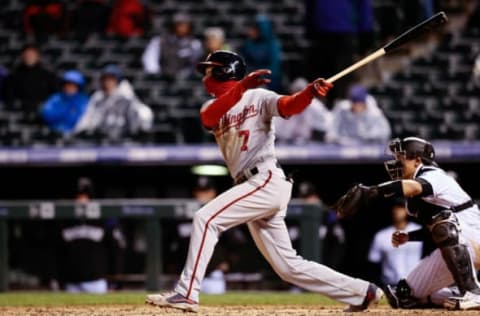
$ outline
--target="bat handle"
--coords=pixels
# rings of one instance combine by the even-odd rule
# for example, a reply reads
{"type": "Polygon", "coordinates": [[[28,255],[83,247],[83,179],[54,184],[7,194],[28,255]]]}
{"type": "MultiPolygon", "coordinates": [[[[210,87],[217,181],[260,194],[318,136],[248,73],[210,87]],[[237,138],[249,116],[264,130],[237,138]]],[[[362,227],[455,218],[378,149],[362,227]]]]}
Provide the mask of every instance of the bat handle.
{"type": "Polygon", "coordinates": [[[331,77],[325,80],[328,81],[326,82],[332,83],[341,78],[345,76],[359,68],[372,61],[386,54],[384,48],[381,48],[367,56],[354,64],[338,73],[331,77]]]}

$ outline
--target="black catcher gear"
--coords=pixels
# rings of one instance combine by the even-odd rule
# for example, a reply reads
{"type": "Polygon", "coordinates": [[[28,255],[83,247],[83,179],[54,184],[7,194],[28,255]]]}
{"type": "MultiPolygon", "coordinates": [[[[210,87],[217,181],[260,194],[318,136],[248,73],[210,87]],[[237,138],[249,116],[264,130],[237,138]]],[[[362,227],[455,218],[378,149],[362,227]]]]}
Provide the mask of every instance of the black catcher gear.
{"type": "Polygon", "coordinates": [[[408,159],[414,159],[419,157],[424,165],[437,165],[434,161],[435,157],[435,153],[433,145],[429,142],[421,138],[413,137],[406,137],[408,138],[401,139],[397,138],[390,141],[388,148],[389,153],[394,156],[395,159],[384,162],[385,167],[392,180],[397,180],[402,178],[402,165],[399,159],[402,156],[408,159]]]}
{"type": "Polygon", "coordinates": [[[244,59],[239,55],[233,52],[224,50],[218,50],[208,55],[205,61],[197,63],[197,70],[204,76],[207,67],[212,67],[212,77],[218,81],[241,80],[245,75],[246,69],[246,65],[244,59]]]}
{"type": "Polygon", "coordinates": [[[332,207],[336,212],[337,216],[340,218],[349,218],[353,216],[363,209],[367,207],[371,199],[375,197],[378,193],[376,189],[372,187],[366,186],[362,184],[357,184],[351,188],[342,196],[338,199],[332,207]]]}
{"type": "Polygon", "coordinates": [[[473,261],[466,245],[459,243],[459,224],[455,215],[450,211],[443,211],[434,217],[431,229],[430,227],[432,239],[436,246],[440,249],[442,256],[446,263],[448,268],[452,275],[462,295],[463,295],[468,291],[476,294],[480,294],[480,287],[477,280],[475,268],[473,266],[473,261]]]}

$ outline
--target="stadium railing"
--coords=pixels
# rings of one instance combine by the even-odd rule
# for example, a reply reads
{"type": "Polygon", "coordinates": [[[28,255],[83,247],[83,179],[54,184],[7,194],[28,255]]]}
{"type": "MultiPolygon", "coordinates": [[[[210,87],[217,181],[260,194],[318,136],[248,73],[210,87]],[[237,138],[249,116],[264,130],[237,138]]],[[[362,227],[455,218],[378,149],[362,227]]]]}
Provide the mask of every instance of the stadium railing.
{"type": "MultiPolygon", "coordinates": [[[[78,203],[68,200],[44,201],[0,201],[0,292],[8,291],[8,224],[10,220],[29,220],[46,221],[53,220],[86,219],[117,218],[145,221],[147,247],[146,258],[146,289],[150,291],[159,290],[162,286],[160,278],[162,271],[162,227],[161,223],[162,219],[191,219],[201,205],[196,201],[188,199],[122,199],[118,200],[97,200],[86,203],[78,203]]],[[[287,218],[298,220],[300,228],[300,252],[304,258],[320,262],[321,246],[318,232],[321,222],[322,209],[320,206],[303,204],[294,200],[289,206],[287,218]]]]}

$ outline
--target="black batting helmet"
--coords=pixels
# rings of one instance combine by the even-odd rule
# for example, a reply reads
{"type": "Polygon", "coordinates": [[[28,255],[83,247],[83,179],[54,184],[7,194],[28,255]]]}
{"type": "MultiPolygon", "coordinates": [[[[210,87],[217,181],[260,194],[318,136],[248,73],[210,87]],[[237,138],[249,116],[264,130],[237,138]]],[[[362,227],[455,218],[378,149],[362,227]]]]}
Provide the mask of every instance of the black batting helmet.
{"type": "Polygon", "coordinates": [[[408,138],[401,139],[397,138],[390,141],[388,148],[389,152],[396,158],[385,162],[385,166],[392,179],[398,179],[402,177],[402,165],[398,158],[401,155],[408,159],[414,159],[419,157],[424,165],[432,165],[436,166],[435,160],[435,151],[433,145],[429,142],[421,138],[415,137],[406,137],[408,138]]]}
{"type": "Polygon", "coordinates": [[[244,59],[239,55],[233,52],[224,50],[218,50],[208,55],[205,61],[197,63],[197,70],[204,76],[207,67],[212,67],[212,74],[213,78],[219,81],[236,80],[240,80],[244,77],[246,69],[246,65],[244,59]]]}

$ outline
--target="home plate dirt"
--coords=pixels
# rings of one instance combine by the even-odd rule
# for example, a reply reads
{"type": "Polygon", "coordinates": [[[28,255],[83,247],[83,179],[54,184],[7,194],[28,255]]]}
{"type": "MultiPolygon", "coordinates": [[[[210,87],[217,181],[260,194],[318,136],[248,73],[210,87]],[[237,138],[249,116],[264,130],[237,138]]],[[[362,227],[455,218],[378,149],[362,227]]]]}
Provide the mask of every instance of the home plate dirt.
{"type": "MultiPolygon", "coordinates": [[[[257,316],[283,315],[287,316],[348,315],[353,315],[350,313],[343,313],[341,306],[315,306],[310,305],[306,306],[296,305],[274,306],[270,305],[260,306],[202,306],[198,314],[190,313],[186,313],[172,309],[163,309],[153,306],[123,305],[90,305],[88,306],[82,306],[60,307],[56,306],[48,307],[0,307],[0,315],[5,316],[104,316],[164,315],[173,316],[179,315],[183,316],[196,315],[215,316],[234,315],[257,316]]],[[[364,314],[369,316],[398,315],[416,315],[420,316],[427,315],[451,315],[451,312],[444,310],[395,310],[391,309],[386,306],[380,306],[363,313],[356,313],[356,315],[364,314]]],[[[464,312],[455,312],[454,315],[475,315],[479,315],[479,311],[468,311],[464,312]]]]}

